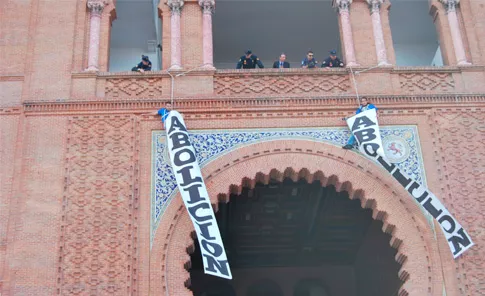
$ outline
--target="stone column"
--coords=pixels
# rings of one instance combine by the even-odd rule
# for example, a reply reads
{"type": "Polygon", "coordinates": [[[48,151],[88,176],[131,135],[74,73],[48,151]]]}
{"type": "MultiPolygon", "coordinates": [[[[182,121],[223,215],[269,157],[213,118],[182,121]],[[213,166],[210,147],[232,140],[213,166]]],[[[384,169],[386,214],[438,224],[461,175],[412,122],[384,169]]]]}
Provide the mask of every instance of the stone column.
{"type": "Polygon", "coordinates": [[[440,0],[446,8],[448,20],[450,28],[453,45],[458,66],[459,65],[470,65],[470,63],[466,61],[466,56],[464,47],[460,31],[457,14],[456,13],[456,7],[459,3],[459,0],[440,0]]]}
{"type": "Polygon", "coordinates": [[[95,0],[88,0],[87,5],[90,11],[90,31],[89,40],[88,63],[88,67],[85,71],[98,71],[99,45],[100,47],[100,29],[102,12],[104,8],[105,4],[103,1],[95,0]]]}
{"type": "Polygon", "coordinates": [[[339,12],[342,29],[343,39],[345,50],[346,66],[351,67],[359,66],[356,61],[353,40],[353,35],[350,20],[349,11],[349,7],[353,0],[336,0],[337,8],[339,12]]]}
{"type": "Polygon", "coordinates": [[[203,21],[202,25],[203,33],[203,67],[207,69],[214,69],[213,62],[213,45],[212,22],[212,15],[214,11],[215,7],[215,0],[199,0],[199,4],[202,8],[203,14],[203,21]]]}
{"type": "Polygon", "coordinates": [[[181,41],[181,30],[180,26],[181,18],[181,10],[184,4],[184,0],[168,0],[167,4],[170,8],[171,12],[171,65],[170,70],[178,70],[182,69],[181,60],[182,56],[181,41]]]}
{"type": "Polygon", "coordinates": [[[372,20],[373,30],[374,37],[377,57],[378,65],[383,66],[390,65],[387,60],[387,53],[384,39],[382,29],[382,25],[380,15],[380,7],[383,1],[384,0],[367,0],[370,7],[372,20]]]}

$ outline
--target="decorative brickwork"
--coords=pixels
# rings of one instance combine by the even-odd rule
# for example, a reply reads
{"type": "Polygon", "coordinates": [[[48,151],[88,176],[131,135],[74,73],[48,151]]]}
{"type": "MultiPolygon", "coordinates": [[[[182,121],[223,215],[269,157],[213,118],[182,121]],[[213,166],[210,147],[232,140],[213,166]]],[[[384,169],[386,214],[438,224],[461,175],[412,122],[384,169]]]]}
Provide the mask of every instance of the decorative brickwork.
{"type": "Polygon", "coordinates": [[[219,95],[252,95],[256,94],[261,95],[302,94],[309,93],[316,94],[345,93],[349,92],[350,84],[348,75],[292,75],[257,75],[246,76],[242,75],[238,76],[215,77],[214,82],[214,92],[219,95]]]}
{"type": "MultiPolygon", "coordinates": [[[[297,96],[266,97],[264,100],[251,98],[225,98],[217,99],[177,100],[174,105],[177,109],[182,111],[187,118],[231,118],[238,117],[255,118],[266,116],[272,112],[254,112],[254,108],[269,107],[282,112],[276,112],[268,116],[323,116],[322,110],[339,112],[345,116],[350,112],[354,111],[356,104],[355,96],[313,96],[309,97],[297,96]],[[302,112],[295,112],[286,107],[290,105],[297,105],[308,109],[302,112]],[[237,107],[237,114],[231,110],[227,113],[227,106],[237,107]],[[209,113],[217,109],[226,113],[222,114],[209,113]],[[202,116],[201,112],[210,112],[202,116]]],[[[148,110],[152,111],[160,108],[160,106],[171,101],[147,100],[140,99],[135,101],[93,101],[89,102],[79,101],[72,101],[62,104],[53,101],[47,102],[26,102],[23,109],[27,112],[63,112],[104,111],[110,109],[130,111],[148,110]]],[[[485,101],[485,96],[471,94],[469,95],[421,95],[399,96],[367,96],[374,104],[379,105],[382,112],[392,112],[410,104],[451,104],[455,103],[462,104],[477,104],[485,101]]],[[[403,113],[410,113],[423,112],[420,110],[406,109],[398,112],[403,113]]],[[[16,112],[20,109],[11,108],[2,108],[0,112],[16,112]]]]}
{"type": "Polygon", "coordinates": [[[136,295],[136,259],[137,229],[134,211],[137,201],[135,182],[136,171],[134,147],[135,141],[134,121],[130,117],[105,116],[101,117],[75,117],[70,120],[66,174],[66,184],[62,218],[63,222],[60,248],[59,295],[136,295]]]}
{"type": "MultiPolygon", "coordinates": [[[[152,175],[152,137],[162,126],[159,116],[149,115],[173,99],[172,107],[183,114],[193,139],[199,139],[198,147],[213,142],[220,152],[204,156],[207,161],[202,170],[212,203],[248,181],[280,174],[288,167],[302,175],[333,184],[372,210],[374,219],[383,221],[383,231],[392,235],[391,245],[398,250],[396,259],[402,266],[399,276],[405,282],[395,296],[485,296],[485,11],[483,1],[461,0],[430,1],[430,21],[435,24],[444,66],[373,67],[397,62],[389,20],[389,1],[372,0],[364,1],[335,0],[339,7],[340,49],[349,68],[308,70],[299,68],[240,70],[211,68],[210,23],[213,12],[216,27],[227,17],[223,8],[214,12],[211,5],[219,0],[161,0],[157,11],[161,19],[161,71],[109,73],[111,26],[122,21],[122,1],[105,0],[54,1],[0,1],[1,38],[0,79],[0,268],[0,295],[72,296],[121,295],[194,296],[186,287],[189,274],[183,265],[191,261],[186,249],[192,242],[193,226],[176,191],[166,199],[172,201],[162,212],[156,232],[149,227],[157,208],[151,209],[152,175]],[[405,141],[405,133],[389,134],[388,143],[420,144],[423,158],[412,156],[418,147],[409,146],[410,157],[402,162],[415,172],[421,164],[427,170],[423,180],[469,233],[476,245],[454,261],[442,232],[430,225],[421,210],[394,178],[358,154],[335,146],[343,143],[345,123],[340,118],[353,114],[357,106],[356,91],[379,107],[381,126],[413,126],[415,141],[405,141]],[[286,137],[293,129],[305,132],[322,128],[342,130],[331,143],[286,137]],[[254,141],[234,142],[235,135],[249,129],[264,131],[281,129],[284,137],[260,137],[254,141]],[[368,3],[383,2],[377,13],[369,13],[368,3]],[[231,130],[232,136],[223,139],[220,130],[231,130]]],[[[255,50],[264,44],[246,44],[255,50]]]]}
{"type": "MultiPolygon", "coordinates": [[[[230,193],[236,193],[244,186],[249,186],[255,182],[268,182],[270,176],[278,180],[285,176],[293,177],[293,182],[302,177],[311,182],[318,180],[323,186],[334,185],[337,191],[348,191],[350,199],[359,199],[363,208],[372,209],[374,219],[383,221],[383,231],[392,235],[390,245],[398,250],[395,260],[402,265],[399,276],[405,283],[396,294],[405,296],[410,295],[442,295],[442,283],[441,272],[434,264],[435,257],[431,255],[432,250],[428,246],[434,239],[430,228],[420,226],[427,225],[426,219],[419,208],[403,189],[396,186],[391,181],[391,176],[384,175],[376,166],[354,153],[325,144],[302,140],[261,142],[243,147],[234,152],[225,155],[208,164],[203,170],[211,202],[216,205],[217,200],[226,200],[230,193]]],[[[159,278],[153,278],[153,285],[161,285],[160,289],[169,295],[188,296],[193,295],[184,285],[190,276],[185,267],[190,265],[190,258],[186,251],[194,244],[189,232],[194,231],[181,200],[177,198],[168,208],[162,219],[161,225],[152,249],[152,269],[161,266],[159,278]]]]}
{"type": "MultiPolygon", "coordinates": [[[[232,152],[240,146],[263,141],[282,139],[294,140],[305,139],[314,141],[331,143],[339,147],[345,145],[350,135],[348,128],[309,128],[300,129],[288,128],[284,130],[280,129],[226,130],[210,130],[192,131],[190,135],[190,141],[198,153],[197,161],[203,169],[208,163],[221,155],[232,152]]],[[[152,195],[152,208],[151,230],[153,234],[158,227],[159,220],[167,206],[172,202],[177,187],[167,150],[165,132],[159,131],[153,133],[152,170],[153,186],[152,195]]],[[[417,129],[412,126],[381,126],[381,136],[385,145],[390,142],[400,142],[403,147],[403,152],[406,151],[401,163],[397,164],[399,168],[422,184],[426,184],[424,168],[420,162],[421,154],[417,129]]],[[[388,155],[389,159],[396,160],[392,155],[388,155]]]]}
{"type": "Polygon", "coordinates": [[[436,129],[435,139],[440,157],[440,163],[443,171],[440,175],[443,194],[442,198],[449,208],[461,222],[475,242],[475,246],[464,254],[462,258],[456,260],[456,269],[461,275],[457,275],[461,295],[485,295],[485,288],[483,284],[485,260],[483,256],[485,241],[485,204],[483,199],[485,195],[485,164],[483,160],[485,156],[485,110],[481,109],[472,110],[468,109],[437,109],[432,124],[436,129]]]}
{"type": "Polygon", "coordinates": [[[155,78],[114,78],[106,80],[105,93],[107,98],[125,98],[129,97],[134,98],[134,97],[141,98],[156,98],[162,96],[162,78],[155,78]]]}
{"type": "Polygon", "coordinates": [[[400,83],[402,90],[408,92],[414,92],[418,93],[424,91],[432,91],[447,92],[455,90],[455,81],[450,73],[404,73],[399,75],[400,83]]]}

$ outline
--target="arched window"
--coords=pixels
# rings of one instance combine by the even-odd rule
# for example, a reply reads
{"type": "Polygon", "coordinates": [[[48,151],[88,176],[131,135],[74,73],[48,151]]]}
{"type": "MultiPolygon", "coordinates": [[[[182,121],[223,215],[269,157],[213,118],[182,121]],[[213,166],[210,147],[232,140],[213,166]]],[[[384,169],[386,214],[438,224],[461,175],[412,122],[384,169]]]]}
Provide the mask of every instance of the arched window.
{"type": "Polygon", "coordinates": [[[122,0],[116,0],[116,11],[117,19],[112,25],[110,41],[109,72],[128,71],[140,62],[142,55],[148,56],[152,64],[152,70],[159,70],[161,66],[160,49],[157,44],[161,44],[161,22],[158,16],[158,4],[159,0],[142,0],[138,1],[122,0]]]}
{"type": "Polygon", "coordinates": [[[330,296],[330,295],[327,289],[321,282],[320,280],[316,279],[303,279],[297,283],[294,289],[294,296],[330,296]]]}
{"type": "Polygon", "coordinates": [[[343,59],[339,29],[338,15],[332,7],[330,1],[311,1],[307,0],[291,1],[278,0],[272,1],[258,1],[234,0],[232,1],[217,1],[215,13],[213,17],[214,43],[214,64],[217,69],[234,69],[239,58],[249,49],[261,60],[266,68],[271,68],[274,61],[278,60],[281,53],[285,53],[286,61],[290,63],[291,68],[300,68],[301,62],[306,56],[308,50],[313,50],[315,59],[321,64],[329,55],[329,51],[336,50],[338,56],[343,59]]]}
{"type": "Polygon", "coordinates": [[[443,61],[439,41],[433,19],[429,13],[429,4],[428,0],[392,0],[389,18],[396,60],[396,65],[401,66],[443,66],[443,61]]]}

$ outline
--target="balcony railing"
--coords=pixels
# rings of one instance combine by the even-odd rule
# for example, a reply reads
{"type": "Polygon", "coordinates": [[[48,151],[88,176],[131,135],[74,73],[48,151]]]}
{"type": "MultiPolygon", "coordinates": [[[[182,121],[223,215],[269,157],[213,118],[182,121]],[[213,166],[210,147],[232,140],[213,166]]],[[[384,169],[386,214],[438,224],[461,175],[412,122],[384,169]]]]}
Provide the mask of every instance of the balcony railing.
{"type": "Polygon", "coordinates": [[[218,70],[214,76],[214,95],[231,96],[240,96],[255,95],[259,96],[304,95],[310,95],[350,94],[352,90],[350,77],[347,69],[327,69],[317,68],[315,69],[275,69],[249,70],[218,70]]]}
{"type": "MultiPolygon", "coordinates": [[[[174,87],[173,94],[178,97],[190,98],[207,97],[213,98],[234,97],[248,98],[255,97],[295,97],[350,96],[356,93],[368,95],[405,95],[462,94],[485,93],[485,87],[483,83],[484,67],[476,66],[472,67],[386,67],[367,70],[363,68],[356,68],[351,70],[346,68],[328,69],[271,69],[195,71],[173,78],[165,71],[158,71],[142,73],[127,72],[119,73],[108,73],[110,72],[88,74],[84,73],[73,74],[74,84],[72,96],[79,98],[88,94],[95,94],[98,98],[106,100],[154,99],[169,98],[172,93],[172,81],[174,87]],[[86,83],[81,79],[90,79],[94,82],[94,91],[85,91],[86,83]]],[[[172,77],[183,72],[173,72],[172,77]]]]}

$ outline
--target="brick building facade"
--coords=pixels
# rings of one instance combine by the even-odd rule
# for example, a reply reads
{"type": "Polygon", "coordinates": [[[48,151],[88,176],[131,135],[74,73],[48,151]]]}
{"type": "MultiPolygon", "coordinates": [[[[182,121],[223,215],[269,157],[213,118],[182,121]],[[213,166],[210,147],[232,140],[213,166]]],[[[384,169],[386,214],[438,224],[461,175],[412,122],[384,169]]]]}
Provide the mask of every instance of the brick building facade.
{"type": "MultiPolygon", "coordinates": [[[[183,113],[189,129],[223,150],[214,151],[208,146],[202,170],[214,207],[249,188],[284,180],[315,182],[342,192],[368,210],[388,236],[399,268],[396,276],[402,283],[394,295],[484,295],[485,190],[485,0],[430,0],[429,9],[440,43],[444,66],[397,67],[389,20],[390,2],[338,0],[327,5],[337,8],[344,61],[353,67],[337,69],[294,69],[229,70],[213,68],[212,23],[214,0],[162,0],[158,7],[162,24],[162,70],[148,73],[108,72],[111,24],[116,21],[116,0],[49,1],[45,0],[5,0],[0,3],[0,124],[1,152],[0,239],[0,295],[191,295],[190,253],[194,248],[192,225],[180,198],[174,191],[155,191],[153,181],[164,180],[154,163],[166,157],[157,145],[162,127],[159,117],[149,114],[173,100],[175,109],[183,113]],[[452,258],[446,240],[435,222],[429,220],[396,181],[358,153],[341,149],[347,130],[340,119],[356,109],[356,86],[360,95],[364,95],[380,108],[380,124],[393,136],[404,140],[413,158],[413,170],[442,201],[474,239],[475,246],[456,260],[452,258]],[[228,144],[235,131],[243,133],[236,144],[228,144]]],[[[322,274],[344,274],[328,282],[347,284],[345,270],[332,272],[325,269],[322,274]]],[[[356,262],[363,271],[373,257],[356,262]]],[[[344,295],[332,285],[328,295],[344,295]]],[[[355,278],[355,291],[345,295],[369,295],[360,293],[355,278]]],[[[244,275],[246,288],[251,284],[251,275],[244,275]]]]}

